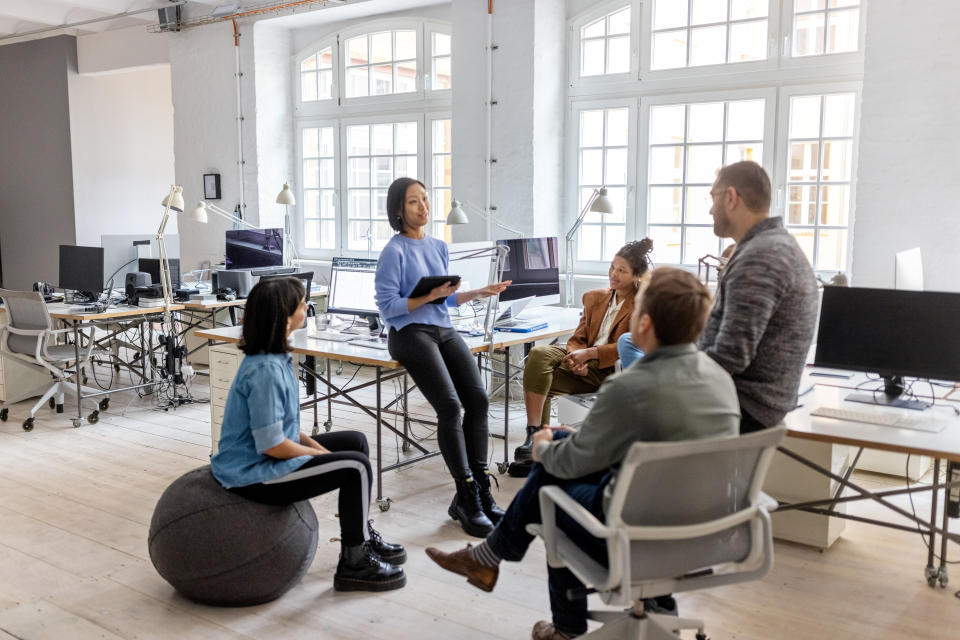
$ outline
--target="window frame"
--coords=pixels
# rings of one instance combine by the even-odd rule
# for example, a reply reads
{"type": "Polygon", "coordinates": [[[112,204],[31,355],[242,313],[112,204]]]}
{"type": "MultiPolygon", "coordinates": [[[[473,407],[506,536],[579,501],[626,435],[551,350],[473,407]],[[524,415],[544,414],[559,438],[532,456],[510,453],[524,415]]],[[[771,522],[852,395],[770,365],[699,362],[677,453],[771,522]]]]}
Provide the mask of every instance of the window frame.
{"type": "Polygon", "coordinates": [[[606,85],[612,82],[633,82],[638,77],[640,60],[639,52],[640,30],[638,17],[641,6],[640,0],[605,0],[580,14],[570,21],[568,28],[568,43],[569,85],[576,90],[588,91],[594,87],[606,85]],[[628,7],[631,11],[631,25],[629,34],[631,58],[629,68],[626,72],[588,76],[580,76],[581,52],[581,43],[580,32],[582,28],[600,18],[628,7]]]}
{"type": "Polygon", "coordinates": [[[310,113],[327,110],[338,105],[340,97],[340,80],[338,71],[340,58],[338,42],[335,34],[327,34],[322,38],[301,49],[292,56],[292,73],[293,79],[292,86],[295,94],[292,102],[295,113],[299,112],[310,113]],[[300,66],[304,59],[313,54],[321,51],[329,46],[332,50],[332,82],[330,99],[305,101],[303,99],[301,83],[301,71],[300,66]]]}
{"type": "Polygon", "coordinates": [[[297,251],[300,256],[305,257],[305,253],[309,255],[318,252],[330,252],[326,249],[305,248],[305,241],[306,232],[305,227],[306,219],[304,213],[304,206],[305,198],[304,194],[303,157],[303,130],[307,128],[314,128],[331,127],[333,131],[334,161],[334,235],[335,251],[340,234],[340,219],[341,204],[340,200],[342,167],[337,154],[340,148],[340,127],[337,120],[326,118],[315,118],[311,117],[295,121],[295,151],[296,165],[294,173],[298,187],[297,200],[294,210],[293,220],[295,241],[297,251]]]}
{"type": "Polygon", "coordinates": [[[864,59],[866,20],[869,0],[859,0],[859,17],[858,46],[856,51],[829,54],[827,53],[803,56],[793,56],[793,24],[795,13],[795,0],[782,0],[789,5],[789,10],[782,12],[780,24],[780,28],[782,47],[779,52],[782,69],[801,69],[814,67],[821,70],[825,67],[841,67],[852,66],[861,68],[858,74],[862,76],[862,67],[864,59]]]}

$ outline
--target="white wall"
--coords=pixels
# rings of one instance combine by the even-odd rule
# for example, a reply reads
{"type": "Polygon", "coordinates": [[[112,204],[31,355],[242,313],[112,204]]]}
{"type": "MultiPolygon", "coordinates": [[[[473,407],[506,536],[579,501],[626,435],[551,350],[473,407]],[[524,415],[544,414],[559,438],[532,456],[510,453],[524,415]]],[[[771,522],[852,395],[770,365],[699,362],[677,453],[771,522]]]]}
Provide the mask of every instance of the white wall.
{"type": "Polygon", "coordinates": [[[131,28],[110,30],[83,36],[77,38],[78,71],[82,74],[107,72],[119,70],[126,70],[169,65],[168,33],[148,33],[142,24],[131,28]]]}
{"type": "MultiPolygon", "coordinates": [[[[99,246],[101,234],[132,234],[155,233],[162,215],[160,202],[174,180],[173,111],[169,66],[122,73],[75,77],[70,86],[69,105],[73,171],[76,244],[99,246]]],[[[177,233],[176,219],[171,219],[166,230],[169,234],[177,233]]]]}
{"type": "Polygon", "coordinates": [[[960,253],[957,248],[960,237],[960,161],[957,154],[960,147],[960,63],[953,51],[960,29],[960,5],[954,0],[926,0],[923,4],[907,0],[888,0],[870,3],[867,15],[865,62],[861,112],[858,179],[854,234],[852,283],[858,286],[893,286],[894,252],[919,245],[923,252],[926,289],[960,291],[960,253]]]}

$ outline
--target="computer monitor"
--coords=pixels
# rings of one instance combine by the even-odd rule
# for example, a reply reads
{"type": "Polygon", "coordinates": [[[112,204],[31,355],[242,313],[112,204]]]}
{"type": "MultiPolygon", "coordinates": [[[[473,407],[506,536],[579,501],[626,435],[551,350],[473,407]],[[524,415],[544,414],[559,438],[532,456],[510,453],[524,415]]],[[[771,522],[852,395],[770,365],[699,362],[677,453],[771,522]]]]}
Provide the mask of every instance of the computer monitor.
{"type": "Polygon", "coordinates": [[[923,280],[922,255],[919,247],[895,253],[895,278],[894,285],[897,290],[906,290],[923,291],[924,287],[923,280]]]}
{"type": "Polygon", "coordinates": [[[226,231],[226,269],[245,269],[276,266],[283,265],[283,247],[284,243],[283,230],[278,227],[268,229],[254,229],[232,230],[226,231]]]}
{"type": "MultiPolygon", "coordinates": [[[[104,249],[104,267],[105,279],[109,280],[113,276],[115,288],[123,289],[126,273],[139,271],[138,258],[159,258],[160,254],[155,234],[106,234],[101,236],[101,245],[104,249]]],[[[179,235],[164,235],[166,250],[169,258],[179,258],[179,235]]],[[[105,287],[109,282],[104,282],[105,287]]]]}
{"type": "Polygon", "coordinates": [[[335,313],[351,314],[371,319],[378,319],[379,313],[375,297],[375,280],[377,260],[372,259],[333,257],[329,287],[328,312],[335,313]]]}
{"type": "Polygon", "coordinates": [[[98,247],[59,245],[59,285],[62,289],[75,291],[95,301],[104,287],[104,248],[98,247]]]}
{"type": "Polygon", "coordinates": [[[541,237],[500,240],[496,243],[507,245],[510,250],[506,257],[503,275],[503,280],[512,280],[512,284],[500,294],[500,302],[506,302],[529,297],[535,297],[530,306],[535,306],[558,303],[560,299],[559,263],[558,256],[558,237],[541,237]]]}
{"type": "MultiPolygon", "coordinates": [[[[141,258],[138,262],[138,270],[150,274],[152,285],[162,285],[160,274],[160,266],[161,260],[158,258],[141,258]]],[[[180,272],[180,263],[179,259],[173,258],[168,259],[170,274],[170,284],[174,290],[180,288],[181,281],[180,272]]]]}
{"type": "Polygon", "coordinates": [[[903,376],[960,381],[960,293],[903,291],[898,290],[826,286],[823,292],[814,366],[880,374],[886,381],[884,393],[869,393],[846,398],[850,400],[923,409],[927,404],[900,399],[903,376]]]}

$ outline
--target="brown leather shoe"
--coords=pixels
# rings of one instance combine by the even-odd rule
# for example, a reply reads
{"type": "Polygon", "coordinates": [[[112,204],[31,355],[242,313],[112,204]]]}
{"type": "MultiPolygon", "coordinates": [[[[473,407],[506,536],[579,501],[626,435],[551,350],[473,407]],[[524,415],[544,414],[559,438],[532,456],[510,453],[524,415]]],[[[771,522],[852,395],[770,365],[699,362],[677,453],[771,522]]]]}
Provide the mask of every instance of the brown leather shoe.
{"type": "Polygon", "coordinates": [[[491,592],[496,584],[499,573],[499,567],[491,567],[483,565],[474,560],[470,550],[473,545],[467,544],[466,548],[450,553],[443,552],[433,547],[428,547],[425,552],[436,564],[449,571],[466,577],[468,582],[478,588],[487,592],[491,592]]]}
{"type": "Polygon", "coordinates": [[[552,622],[544,621],[538,621],[533,627],[531,635],[532,640],[570,640],[570,637],[556,630],[552,622]]]}

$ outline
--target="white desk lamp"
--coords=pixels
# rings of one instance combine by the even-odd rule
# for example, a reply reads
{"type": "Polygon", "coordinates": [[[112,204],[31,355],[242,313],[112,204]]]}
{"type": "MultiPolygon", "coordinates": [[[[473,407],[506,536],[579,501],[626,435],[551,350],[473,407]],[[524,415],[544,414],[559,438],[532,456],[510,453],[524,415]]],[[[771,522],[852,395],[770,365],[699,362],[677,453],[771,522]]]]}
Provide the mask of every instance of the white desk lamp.
{"type": "Polygon", "coordinates": [[[500,222],[493,216],[489,215],[482,210],[454,199],[451,203],[451,208],[446,219],[446,225],[450,226],[469,223],[469,219],[463,208],[468,208],[473,212],[479,214],[481,218],[485,219],[500,228],[522,237],[523,234],[519,231],[500,222]]]}
{"type": "Polygon", "coordinates": [[[573,265],[574,261],[573,252],[573,247],[577,232],[583,223],[584,219],[588,212],[613,213],[613,206],[607,195],[606,187],[594,188],[590,197],[573,225],[566,235],[566,307],[571,307],[573,303],[574,289],[573,265]]]}
{"type": "Polygon", "coordinates": [[[299,263],[299,258],[297,254],[295,244],[292,238],[292,230],[289,212],[289,207],[296,204],[296,199],[288,183],[286,181],[276,198],[276,203],[284,205],[285,212],[284,223],[284,256],[285,264],[290,264],[295,260],[299,263]]]}
{"type": "MultiPolygon", "coordinates": [[[[165,247],[164,232],[171,210],[181,214],[184,210],[184,203],[182,195],[182,187],[178,185],[171,185],[169,193],[163,199],[161,203],[164,207],[164,213],[156,236],[160,255],[160,275],[164,304],[164,323],[172,330],[171,310],[172,298],[172,286],[167,252],[165,247]]],[[[199,217],[197,208],[190,213],[190,219],[202,223],[207,223],[206,215],[199,217]]]]}
{"type": "Polygon", "coordinates": [[[209,204],[201,200],[191,212],[191,219],[203,223],[207,223],[208,219],[208,213],[211,212],[236,224],[253,229],[257,229],[258,227],[227,211],[213,204],[209,204]]]}

